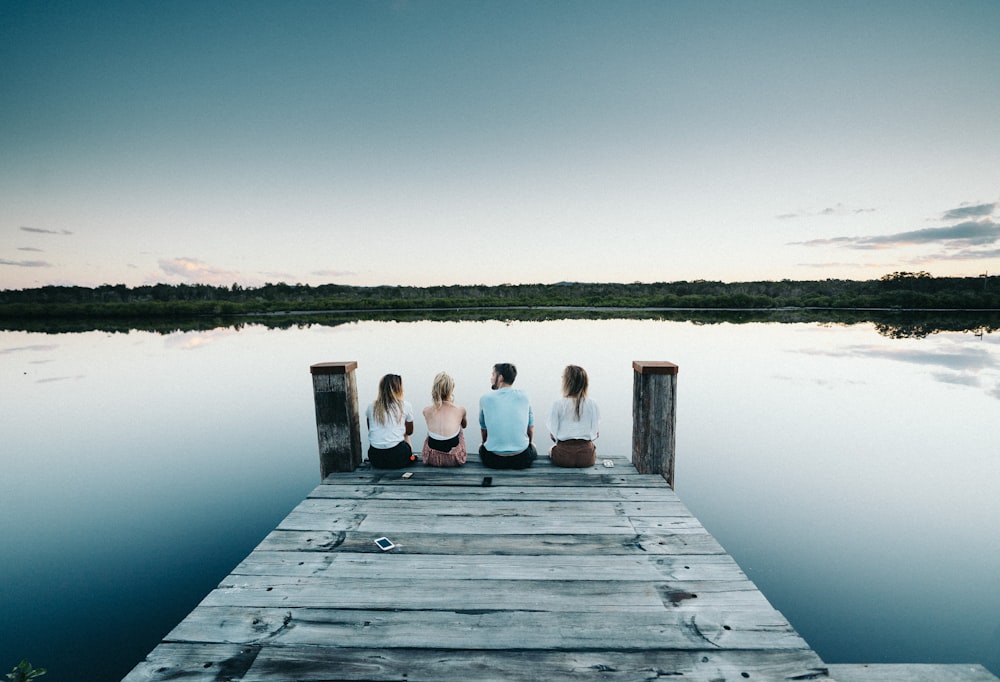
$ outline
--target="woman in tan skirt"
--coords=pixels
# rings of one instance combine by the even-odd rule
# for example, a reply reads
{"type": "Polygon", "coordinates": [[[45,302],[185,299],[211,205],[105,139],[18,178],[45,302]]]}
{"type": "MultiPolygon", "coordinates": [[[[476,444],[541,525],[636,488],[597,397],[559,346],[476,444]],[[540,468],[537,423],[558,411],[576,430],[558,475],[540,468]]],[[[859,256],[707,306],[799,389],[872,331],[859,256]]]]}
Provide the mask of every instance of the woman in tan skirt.
{"type": "Polygon", "coordinates": [[[467,417],[466,408],[453,404],[454,381],[447,373],[441,372],[435,378],[431,391],[433,404],[423,409],[423,415],[426,421],[428,433],[423,446],[422,455],[425,465],[434,466],[461,466],[467,462],[467,454],[464,436],[464,429],[467,425],[467,417]]]}
{"type": "Polygon", "coordinates": [[[562,376],[562,392],[564,397],[558,400],[553,404],[547,425],[552,439],[555,443],[550,450],[551,463],[557,466],[582,468],[595,465],[596,459],[596,447],[594,441],[599,435],[599,410],[597,404],[587,397],[588,379],[586,371],[579,366],[569,365],[564,370],[562,376]]]}

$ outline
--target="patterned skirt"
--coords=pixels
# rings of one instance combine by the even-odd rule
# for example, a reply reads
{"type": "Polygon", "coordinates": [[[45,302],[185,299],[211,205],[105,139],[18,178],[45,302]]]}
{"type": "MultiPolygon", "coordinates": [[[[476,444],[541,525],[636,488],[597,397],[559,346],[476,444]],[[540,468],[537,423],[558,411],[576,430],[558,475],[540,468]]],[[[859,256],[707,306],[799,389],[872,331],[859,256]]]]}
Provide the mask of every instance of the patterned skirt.
{"type": "Polygon", "coordinates": [[[464,437],[464,430],[460,430],[458,436],[458,444],[453,447],[447,452],[438,451],[430,447],[428,440],[425,438],[422,453],[422,457],[425,465],[443,467],[451,467],[464,465],[467,460],[467,454],[466,445],[464,437]]]}

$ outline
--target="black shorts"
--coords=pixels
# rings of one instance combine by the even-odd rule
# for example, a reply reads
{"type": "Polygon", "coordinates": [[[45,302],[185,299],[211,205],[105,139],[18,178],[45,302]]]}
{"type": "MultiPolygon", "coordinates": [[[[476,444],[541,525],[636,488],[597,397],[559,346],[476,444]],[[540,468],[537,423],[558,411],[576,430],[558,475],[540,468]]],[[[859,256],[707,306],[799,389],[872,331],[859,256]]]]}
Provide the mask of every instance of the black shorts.
{"type": "Polygon", "coordinates": [[[397,469],[404,468],[413,463],[412,456],[412,449],[410,444],[404,440],[391,448],[383,449],[370,446],[368,452],[368,458],[372,467],[379,469],[397,469]]]}

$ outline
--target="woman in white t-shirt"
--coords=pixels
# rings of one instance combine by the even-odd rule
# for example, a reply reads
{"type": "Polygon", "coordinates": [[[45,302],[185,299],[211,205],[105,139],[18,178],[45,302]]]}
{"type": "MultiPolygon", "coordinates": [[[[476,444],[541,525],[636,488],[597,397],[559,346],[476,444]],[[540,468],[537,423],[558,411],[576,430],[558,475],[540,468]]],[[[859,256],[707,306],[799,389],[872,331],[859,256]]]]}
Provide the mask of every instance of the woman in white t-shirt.
{"type": "Polygon", "coordinates": [[[372,467],[382,469],[395,469],[404,468],[416,460],[408,438],[414,431],[414,420],[412,404],[405,402],[401,376],[393,374],[387,374],[380,379],[377,398],[366,410],[369,444],[368,457],[372,467]]]}
{"type": "Polygon", "coordinates": [[[564,397],[554,402],[547,423],[551,438],[555,443],[550,450],[551,463],[557,466],[581,468],[592,466],[596,463],[596,447],[594,441],[599,435],[599,410],[597,404],[587,396],[589,382],[585,369],[575,365],[569,365],[564,370],[562,376],[562,392],[564,397]]]}

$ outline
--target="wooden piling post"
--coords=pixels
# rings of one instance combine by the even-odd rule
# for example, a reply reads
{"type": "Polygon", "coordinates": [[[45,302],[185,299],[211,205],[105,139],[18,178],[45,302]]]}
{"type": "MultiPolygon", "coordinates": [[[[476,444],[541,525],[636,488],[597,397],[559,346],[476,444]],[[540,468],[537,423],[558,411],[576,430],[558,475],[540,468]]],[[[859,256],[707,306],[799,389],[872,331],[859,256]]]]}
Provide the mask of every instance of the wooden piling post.
{"type": "Polygon", "coordinates": [[[634,361],[632,457],[633,464],[640,473],[660,473],[670,487],[674,488],[676,393],[678,366],[670,362],[654,361],[634,361]]]}
{"type": "Polygon", "coordinates": [[[362,463],[362,456],[357,387],[355,373],[357,361],[317,363],[310,367],[313,383],[320,462],[321,478],[325,479],[331,472],[353,472],[362,463]]]}

